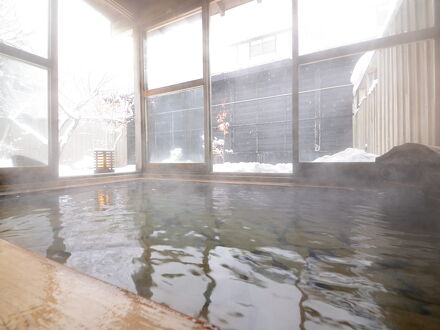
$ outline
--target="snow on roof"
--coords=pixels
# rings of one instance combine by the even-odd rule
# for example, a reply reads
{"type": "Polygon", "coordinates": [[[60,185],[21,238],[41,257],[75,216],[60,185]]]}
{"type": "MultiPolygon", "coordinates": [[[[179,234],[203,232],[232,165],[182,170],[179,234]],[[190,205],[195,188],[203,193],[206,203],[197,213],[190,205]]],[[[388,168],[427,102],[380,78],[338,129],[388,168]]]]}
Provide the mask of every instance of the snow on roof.
{"type": "Polygon", "coordinates": [[[355,95],[368,69],[370,65],[372,59],[375,53],[375,51],[370,51],[366,53],[358,60],[358,61],[355,66],[352,74],[350,80],[353,85],[353,95],[355,95]]]}
{"type": "MultiPolygon", "coordinates": [[[[373,57],[376,51],[369,51],[360,58],[356,64],[352,74],[350,80],[353,85],[353,95],[355,95],[364,77],[367,72],[373,57]]],[[[403,0],[394,0],[394,2],[390,4],[390,9],[389,14],[386,20],[382,30],[378,37],[383,37],[386,33],[391,22],[393,20],[402,4],[403,0]]]]}

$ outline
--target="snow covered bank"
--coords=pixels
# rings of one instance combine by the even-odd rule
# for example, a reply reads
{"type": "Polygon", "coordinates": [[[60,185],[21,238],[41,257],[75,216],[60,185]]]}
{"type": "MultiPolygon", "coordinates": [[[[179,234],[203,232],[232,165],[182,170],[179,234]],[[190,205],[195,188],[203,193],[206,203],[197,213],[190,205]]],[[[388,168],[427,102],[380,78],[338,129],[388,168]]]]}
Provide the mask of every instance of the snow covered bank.
{"type": "MultiPolygon", "coordinates": [[[[213,168],[213,172],[228,173],[292,173],[292,164],[290,163],[269,164],[265,163],[249,162],[231,163],[227,162],[222,164],[214,164],[213,168]]],[[[349,148],[333,155],[326,155],[316,159],[314,162],[324,162],[328,163],[333,162],[375,162],[377,155],[371,154],[359,149],[349,148]]]]}
{"type": "Polygon", "coordinates": [[[183,157],[184,157],[182,148],[175,148],[171,150],[170,151],[169,157],[160,161],[160,163],[192,163],[192,161],[190,160],[184,160],[183,157]]]}
{"type": "MultiPolygon", "coordinates": [[[[77,176],[94,175],[95,173],[93,168],[73,168],[69,166],[65,165],[60,165],[59,168],[59,175],[62,177],[77,176]]],[[[134,165],[127,165],[127,166],[113,169],[116,171],[113,173],[128,173],[135,172],[136,170],[136,166],[134,165]]]]}
{"type": "Polygon", "coordinates": [[[213,164],[213,171],[223,173],[256,173],[292,173],[292,164],[288,163],[270,164],[253,162],[249,162],[231,163],[227,162],[222,164],[213,164]]]}
{"type": "Polygon", "coordinates": [[[0,158],[0,168],[8,168],[13,167],[13,163],[11,159],[9,158],[0,158]]]}
{"type": "Polygon", "coordinates": [[[364,151],[359,149],[351,148],[347,148],[347,149],[338,153],[331,155],[327,155],[320,157],[312,162],[374,162],[378,156],[364,151]]]}

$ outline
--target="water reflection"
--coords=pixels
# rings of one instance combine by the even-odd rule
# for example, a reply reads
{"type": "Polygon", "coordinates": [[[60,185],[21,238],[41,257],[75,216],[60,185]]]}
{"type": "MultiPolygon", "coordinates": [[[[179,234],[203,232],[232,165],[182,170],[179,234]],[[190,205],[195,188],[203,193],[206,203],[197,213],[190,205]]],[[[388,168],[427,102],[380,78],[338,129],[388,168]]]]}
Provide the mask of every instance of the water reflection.
{"type": "Polygon", "coordinates": [[[440,326],[440,206],[428,203],[422,194],[411,191],[361,192],[244,185],[153,183],[131,183],[90,190],[77,190],[61,195],[50,193],[37,197],[23,197],[0,201],[0,237],[36,251],[74,268],[167,305],[185,313],[210,321],[225,329],[360,328],[383,328],[440,326]]]}
{"type": "Polygon", "coordinates": [[[111,200],[111,196],[110,192],[106,191],[98,191],[97,194],[97,210],[100,211],[104,211],[104,210],[112,205],[111,200]]]}

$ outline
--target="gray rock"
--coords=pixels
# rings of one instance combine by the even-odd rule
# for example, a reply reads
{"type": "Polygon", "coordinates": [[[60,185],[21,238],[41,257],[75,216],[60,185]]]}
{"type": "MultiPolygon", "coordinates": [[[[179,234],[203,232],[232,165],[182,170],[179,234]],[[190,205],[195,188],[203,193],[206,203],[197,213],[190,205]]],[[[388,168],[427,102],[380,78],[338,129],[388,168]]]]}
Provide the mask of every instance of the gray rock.
{"type": "Polygon", "coordinates": [[[412,143],[408,143],[395,147],[385,154],[377,158],[376,162],[381,172],[383,179],[404,183],[417,184],[433,187],[440,187],[440,147],[412,143]]]}

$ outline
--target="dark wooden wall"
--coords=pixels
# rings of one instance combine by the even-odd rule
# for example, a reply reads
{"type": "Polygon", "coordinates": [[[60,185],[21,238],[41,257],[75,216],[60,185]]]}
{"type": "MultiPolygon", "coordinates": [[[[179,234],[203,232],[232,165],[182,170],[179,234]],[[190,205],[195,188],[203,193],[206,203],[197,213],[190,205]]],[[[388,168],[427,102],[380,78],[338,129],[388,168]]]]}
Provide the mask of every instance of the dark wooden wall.
{"type": "MultiPolygon", "coordinates": [[[[287,163],[292,161],[292,138],[291,129],[292,125],[291,86],[292,69],[290,60],[285,60],[218,75],[212,76],[212,124],[214,137],[225,140],[225,148],[234,152],[224,154],[224,161],[241,162],[287,163]],[[227,112],[227,122],[231,125],[226,135],[218,128],[217,115],[222,112],[227,112]]],[[[300,71],[300,149],[301,161],[310,161],[326,154],[333,154],[352,146],[352,86],[350,82],[351,73],[359,57],[357,55],[301,66],[300,71]]],[[[152,97],[149,102],[149,111],[154,114],[150,119],[149,129],[150,149],[161,158],[166,158],[172,148],[182,148],[185,156],[195,158],[202,153],[202,90],[199,88],[178,93],[152,97]]],[[[223,161],[217,156],[216,162],[223,161]]]]}

